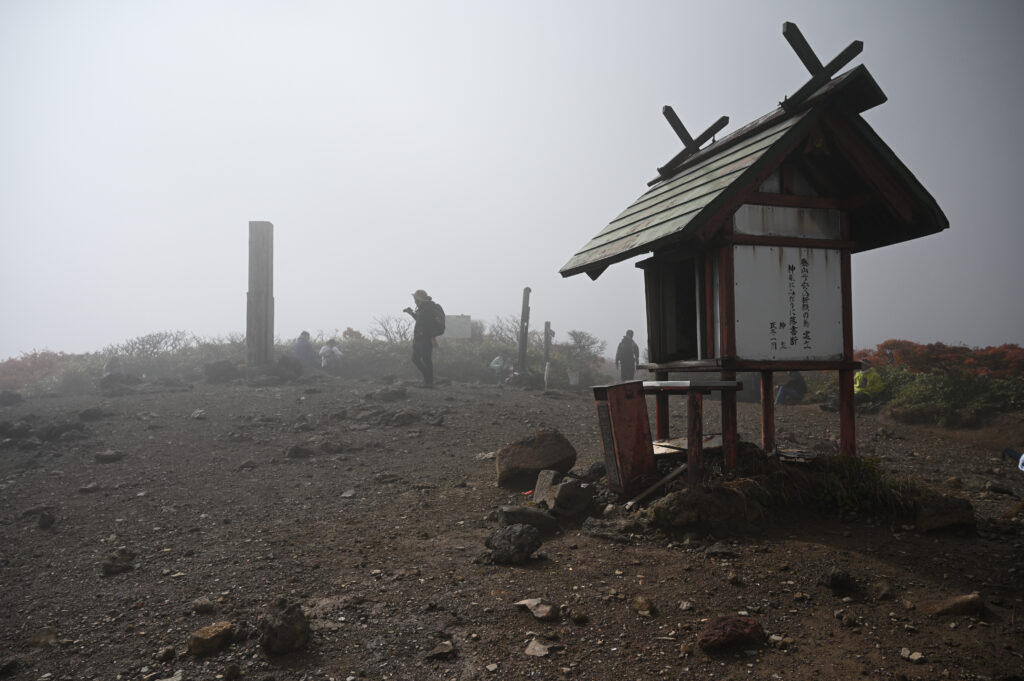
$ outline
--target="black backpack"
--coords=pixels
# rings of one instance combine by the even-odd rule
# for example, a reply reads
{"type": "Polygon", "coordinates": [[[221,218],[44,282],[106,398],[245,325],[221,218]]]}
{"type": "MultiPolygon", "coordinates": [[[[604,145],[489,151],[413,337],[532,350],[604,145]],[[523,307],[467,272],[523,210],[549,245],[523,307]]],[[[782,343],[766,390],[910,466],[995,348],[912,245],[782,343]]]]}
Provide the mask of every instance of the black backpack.
{"type": "Polygon", "coordinates": [[[433,302],[433,307],[431,311],[433,326],[433,336],[440,336],[444,334],[446,326],[446,316],[444,310],[439,304],[433,302]]]}

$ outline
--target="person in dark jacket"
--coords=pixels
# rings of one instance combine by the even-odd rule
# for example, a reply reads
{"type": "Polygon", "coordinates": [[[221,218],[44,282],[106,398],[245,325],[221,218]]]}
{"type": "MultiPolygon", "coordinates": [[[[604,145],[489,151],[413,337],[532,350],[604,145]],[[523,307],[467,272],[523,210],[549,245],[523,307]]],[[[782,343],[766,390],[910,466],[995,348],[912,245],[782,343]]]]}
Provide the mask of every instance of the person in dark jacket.
{"type": "Polygon", "coordinates": [[[298,339],[294,342],[292,350],[295,357],[299,362],[303,369],[309,369],[315,367],[319,364],[319,359],[317,351],[313,346],[310,339],[310,335],[308,331],[302,331],[298,339]]]}
{"type": "Polygon", "coordinates": [[[617,348],[615,360],[620,372],[620,380],[625,381],[630,381],[634,379],[637,364],[639,363],[639,349],[633,338],[634,331],[628,330],[620,342],[617,348]]]}
{"type": "Polygon", "coordinates": [[[775,405],[792,405],[799,404],[803,399],[806,393],[807,387],[804,379],[799,371],[793,371],[786,382],[778,388],[775,405]]]}
{"type": "Polygon", "coordinates": [[[440,308],[424,290],[420,289],[412,293],[417,309],[407,307],[403,311],[412,316],[415,321],[413,336],[413,344],[412,361],[423,376],[424,386],[432,386],[434,381],[432,358],[432,352],[436,336],[440,334],[442,330],[437,320],[440,308]]]}

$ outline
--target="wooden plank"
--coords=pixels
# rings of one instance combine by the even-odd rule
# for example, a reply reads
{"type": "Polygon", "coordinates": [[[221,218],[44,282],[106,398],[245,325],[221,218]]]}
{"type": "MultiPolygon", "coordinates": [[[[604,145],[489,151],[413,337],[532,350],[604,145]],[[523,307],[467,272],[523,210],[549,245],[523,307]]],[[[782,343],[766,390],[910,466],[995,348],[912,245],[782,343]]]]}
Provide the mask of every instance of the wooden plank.
{"type": "Polygon", "coordinates": [[[757,205],[784,206],[789,207],[819,209],[841,209],[844,205],[842,199],[785,194],[779,194],[763,192],[755,192],[749,196],[745,203],[757,205]]]}
{"type": "Polygon", "coordinates": [[[807,248],[840,249],[852,250],[855,246],[854,242],[795,237],[767,236],[735,234],[724,239],[729,243],[736,244],[807,248]]]}
{"type": "Polygon", "coordinates": [[[639,382],[630,382],[606,387],[606,394],[612,433],[615,449],[615,459],[618,470],[621,489],[626,496],[632,496],[645,488],[653,482],[657,474],[653,456],[653,449],[646,401],[640,388],[639,382]]]}
{"type": "MultiPolygon", "coordinates": [[[[722,116],[695,140],[692,140],[690,144],[681,152],[676,155],[666,164],[658,168],[659,178],[664,179],[670,178],[686,159],[692,156],[698,151],[702,145],[710,139],[727,125],[729,121],[728,116],[722,116]]],[[[649,182],[650,185],[655,182],[649,182]]]]}
{"type": "Polygon", "coordinates": [[[783,27],[783,35],[806,68],[812,74],[818,73],[824,68],[820,61],[807,42],[802,33],[794,22],[784,22],[783,27]]]}
{"type": "Polygon", "coordinates": [[[776,446],[774,414],[774,398],[773,371],[762,371],[760,384],[761,414],[761,429],[762,433],[761,444],[762,449],[766,454],[775,450],[776,446]]]}

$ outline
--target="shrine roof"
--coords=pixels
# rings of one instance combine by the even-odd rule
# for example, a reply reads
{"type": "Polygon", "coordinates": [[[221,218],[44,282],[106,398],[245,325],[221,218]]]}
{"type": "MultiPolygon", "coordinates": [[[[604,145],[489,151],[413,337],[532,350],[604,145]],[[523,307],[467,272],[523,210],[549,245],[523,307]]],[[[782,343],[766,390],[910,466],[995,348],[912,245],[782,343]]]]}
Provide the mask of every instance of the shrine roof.
{"type": "MultiPolygon", "coordinates": [[[[949,226],[934,200],[858,114],[886,101],[886,97],[865,67],[861,65],[835,78],[795,105],[787,106],[785,102],[771,112],[678,162],[674,160],[659,170],[659,177],[652,181],[653,187],[641,195],[576,253],[559,271],[565,277],[585,272],[595,280],[610,264],[685,242],[708,238],[708,229],[715,229],[760,183],[820,123],[825,113],[843,120],[843,137],[856,141],[842,145],[844,150],[856,149],[859,165],[846,175],[861,178],[877,166],[892,180],[883,198],[902,209],[897,221],[885,221],[860,231],[861,242],[855,250],[864,250],[933,233],[949,226]]],[[[865,211],[863,223],[879,220],[877,203],[869,217],[865,211]]]]}

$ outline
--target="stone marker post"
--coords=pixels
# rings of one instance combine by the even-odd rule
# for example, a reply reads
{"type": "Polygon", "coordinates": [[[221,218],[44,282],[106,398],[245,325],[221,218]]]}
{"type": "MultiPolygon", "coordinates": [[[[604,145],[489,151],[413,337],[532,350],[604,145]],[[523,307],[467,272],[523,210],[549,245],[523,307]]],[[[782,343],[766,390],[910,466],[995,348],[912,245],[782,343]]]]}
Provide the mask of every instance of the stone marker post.
{"type": "Polygon", "coordinates": [[[526,363],[529,327],[529,317],[530,313],[529,300],[531,289],[527,286],[523,291],[523,295],[522,310],[520,320],[519,345],[519,351],[517,369],[521,376],[526,374],[526,363]]]}
{"type": "Polygon", "coordinates": [[[273,359],[274,337],[273,259],[273,224],[265,221],[249,221],[249,278],[247,300],[247,325],[246,329],[247,357],[247,366],[251,368],[269,364],[273,359]]]}

